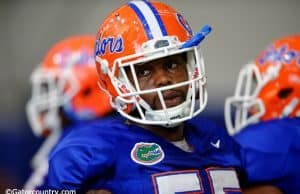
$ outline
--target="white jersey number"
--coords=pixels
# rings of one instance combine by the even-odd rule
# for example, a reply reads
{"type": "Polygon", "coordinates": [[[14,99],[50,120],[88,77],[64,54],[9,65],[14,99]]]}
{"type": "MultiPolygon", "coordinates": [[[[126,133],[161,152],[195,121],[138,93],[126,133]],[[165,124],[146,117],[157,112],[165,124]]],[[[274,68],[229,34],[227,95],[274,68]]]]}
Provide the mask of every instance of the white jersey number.
{"type": "MultiPolygon", "coordinates": [[[[155,187],[155,194],[172,194],[184,192],[185,193],[191,192],[194,193],[206,193],[202,183],[201,177],[198,170],[191,170],[187,171],[181,171],[167,172],[153,175],[153,180],[155,187]]],[[[211,168],[206,170],[210,184],[211,192],[213,194],[226,194],[230,192],[236,192],[240,193],[240,188],[236,173],[233,169],[227,169],[211,168]]]]}

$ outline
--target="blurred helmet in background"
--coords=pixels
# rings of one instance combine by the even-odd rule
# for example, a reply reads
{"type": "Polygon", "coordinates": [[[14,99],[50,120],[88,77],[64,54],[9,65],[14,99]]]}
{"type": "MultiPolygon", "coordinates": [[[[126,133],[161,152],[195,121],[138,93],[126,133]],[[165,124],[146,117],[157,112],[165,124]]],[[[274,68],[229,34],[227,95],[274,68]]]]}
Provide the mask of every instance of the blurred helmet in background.
{"type": "Polygon", "coordinates": [[[300,35],[295,35],[282,38],[273,42],[256,58],[254,62],[249,64],[242,68],[239,74],[234,96],[227,98],[225,105],[225,121],[230,134],[234,134],[244,127],[252,123],[274,119],[288,117],[293,117],[300,116],[300,35]]]}
{"type": "Polygon", "coordinates": [[[108,114],[112,109],[109,103],[109,97],[100,90],[97,84],[98,78],[94,60],[94,50],[95,36],[83,35],[81,36],[73,36],[58,42],[50,49],[41,63],[34,71],[31,76],[32,95],[26,106],[28,120],[34,133],[38,136],[45,135],[54,130],[59,130],[64,127],[62,123],[64,118],[72,122],[74,122],[91,119],[108,114]]]}

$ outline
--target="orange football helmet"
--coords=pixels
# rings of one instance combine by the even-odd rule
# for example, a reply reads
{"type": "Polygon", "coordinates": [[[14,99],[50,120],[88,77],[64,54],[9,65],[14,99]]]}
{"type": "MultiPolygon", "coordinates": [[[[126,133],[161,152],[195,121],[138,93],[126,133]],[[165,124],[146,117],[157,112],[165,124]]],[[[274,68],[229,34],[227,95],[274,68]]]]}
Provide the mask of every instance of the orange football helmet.
{"type": "Polygon", "coordinates": [[[32,93],[31,99],[27,102],[27,116],[34,133],[39,136],[45,135],[54,130],[61,130],[62,126],[62,119],[60,113],[60,108],[68,119],[74,122],[93,118],[104,115],[112,111],[109,101],[109,97],[98,88],[97,83],[98,78],[94,60],[94,49],[95,37],[90,35],[82,35],[68,38],[59,42],[52,47],[46,55],[44,59],[31,75],[32,93]]]}
{"type": "Polygon", "coordinates": [[[254,62],[245,66],[240,72],[234,96],[227,98],[225,105],[225,121],[230,134],[234,134],[247,125],[251,123],[286,117],[293,117],[300,116],[300,35],[292,35],[275,41],[270,45],[258,56],[254,62]],[[233,119],[231,116],[233,107],[236,110],[233,119]]]}
{"type": "MultiPolygon", "coordinates": [[[[174,126],[200,113],[207,104],[206,79],[204,71],[204,64],[199,45],[200,40],[195,44],[186,44],[193,36],[192,31],[189,25],[182,15],[169,6],[160,2],[135,0],[137,1],[131,1],[112,12],[104,21],[99,28],[97,33],[95,50],[96,58],[96,64],[100,79],[99,83],[101,88],[109,93],[113,107],[125,117],[133,121],[144,124],[160,125],[167,126],[174,126]],[[176,84],[145,90],[141,90],[135,74],[135,66],[157,59],[177,54],[187,52],[187,67],[189,80],[176,84]],[[178,87],[188,85],[189,87],[185,102],[175,107],[167,108],[162,95],[163,91],[178,87]],[[150,106],[140,95],[154,93],[158,95],[163,108],[160,110],[153,110],[150,106]],[[125,70],[126,67],[130,69],[132,75],[135,83],[130,82],[125,70]],[[134,110],[137,110],[138,115],[129,114],[134,110]]],[[[204,38],[204,33],[200,35],[204,38]]]]}

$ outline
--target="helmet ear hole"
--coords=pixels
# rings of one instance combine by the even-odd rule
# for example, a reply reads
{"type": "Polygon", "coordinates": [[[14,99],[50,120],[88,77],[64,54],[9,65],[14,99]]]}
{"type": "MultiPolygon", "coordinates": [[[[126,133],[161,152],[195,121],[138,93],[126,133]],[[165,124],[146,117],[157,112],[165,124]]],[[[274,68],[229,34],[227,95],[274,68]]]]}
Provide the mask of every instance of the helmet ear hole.
{"type": "Polygon", "coordinates": [[[82,91],[82,95],[85,97],[89,96],[92,92],[92,88],[88,87],[86,88],[82,91]]]}
{"type": "Polygon", "coordinates": [[[291,95],[293,91],[293,88],[284,88],[280,90],[278,94],[278,97],[282,99],[284,99],[291,95]]]}

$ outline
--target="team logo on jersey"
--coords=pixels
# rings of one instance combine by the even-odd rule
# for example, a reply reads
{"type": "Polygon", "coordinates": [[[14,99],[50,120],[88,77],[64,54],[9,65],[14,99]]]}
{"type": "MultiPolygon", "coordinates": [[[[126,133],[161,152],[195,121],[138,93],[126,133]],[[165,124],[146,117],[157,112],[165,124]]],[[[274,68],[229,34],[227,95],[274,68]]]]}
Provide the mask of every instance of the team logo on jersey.
{"type": "Polygon", "coordinates": [[[162,149],[158,144],[154,143],[149,143],[139,142],[138,144],[137,142],[131,151],[131,157],[133,161],[139,164],[148,165],[153,165],[163,160],[164,156],[164,153],[162,149]]]}

